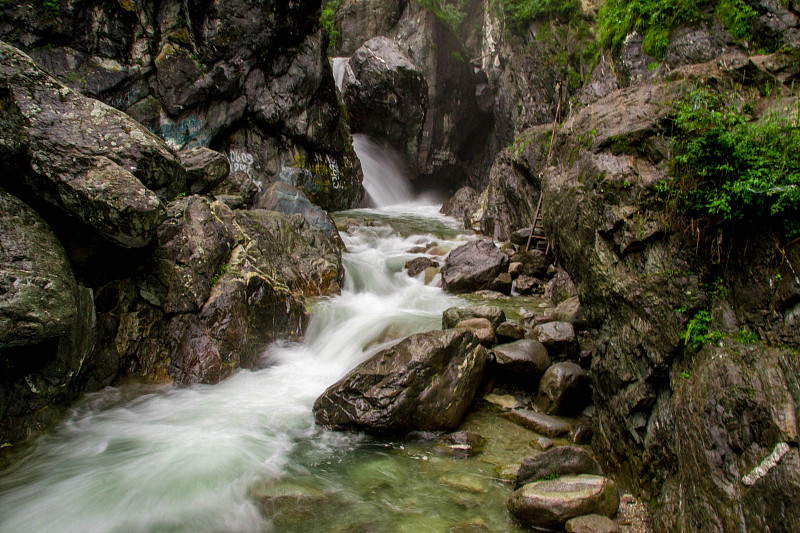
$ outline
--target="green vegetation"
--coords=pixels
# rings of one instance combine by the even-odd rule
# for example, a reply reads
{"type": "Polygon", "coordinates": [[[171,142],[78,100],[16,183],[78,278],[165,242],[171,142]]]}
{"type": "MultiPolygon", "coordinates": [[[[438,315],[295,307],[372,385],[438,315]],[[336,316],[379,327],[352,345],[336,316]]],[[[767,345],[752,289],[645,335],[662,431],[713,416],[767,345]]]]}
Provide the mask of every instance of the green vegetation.
{"type": "MultiPolygon", "coordinates": [[[[636,0],[632,1],[620,0],[608,0],[598,12],[598,26],[599,40],[604,48],[617,48],[632,31],[637,30],[644,38],[643,51],[659,60],[663,59],[672,31],[683,24],[695,22],[701,19],[706,9],[713,9],[735,38],[742,40],[753,41],[752,23],[758,14],[743,0],[636,0]]],[[[771,43],[759,43],[768,47],[771,43]]]]}
{"type": "Polygon", "coordinates": [[[708,326],[711,322],[711,318],[707,310],[699,310],[688,322],[687,327],[684,333],[684,345],[689,349],[695,352],[700,350],[709,340],[708,326]]]}
{"type": "Polygon", "coordinates": [[[800,119],[770,114],[754,122],[740,107],[731,101],[730,93],[722,94],[704,87],[692,92],[684,101],[679,102],[674,120],[675,134],[673,141],[672,180],[664,186],[671,197],[672,207],[677,213],[704,219],[712,226],[727,222],[751,224],[757,221],[782,222],[789,237],[797,232],[797,221],[800,208],[800,134],[800,119]]]}
{"type": "Polygon", "coordinates": [[[339,36],[339,32],[334,28],[335,17],[336,13],[340,7],[343,0],[328,0],[325,4],[321,12],[320,19],[321,24],[328,32],[330,39],[328,47],[329,50],[335,47],[337,40],[339,36]]]}
{"type": "Polygon", "coordinates": [[[581,4],[579,0],[568,0],[564,1],[554,0],[500,0],[501,5],[507,24],[518,31],[526,27],[531,22],[540,18],[557,16],[567,20],[581,14],[581,4]]]}
{"type": "Polygon", "coordinates": [[[228,264],[226,259],[226,262],[221,263],[212,277],[211,283],[212,288],[219,280],[221,278],[227,273],[228,269],[228,264]]]}
{"type": "Polygon", "coordinates": [[[420,5],[428,10],[435,15],[437,19],[450,28],[453,33],[457,33],[458,28],[463,21],[466,15],[464,8],[467,4],[469,0],[453,0],[449,3],[448,0],[419,0],[420,5]]]}
{"type": "Polygon", "coordinates": [[[60,17],[61,13],[61,0],[41,0],[41,4],[47,15],[53,17],[60,17]]]}

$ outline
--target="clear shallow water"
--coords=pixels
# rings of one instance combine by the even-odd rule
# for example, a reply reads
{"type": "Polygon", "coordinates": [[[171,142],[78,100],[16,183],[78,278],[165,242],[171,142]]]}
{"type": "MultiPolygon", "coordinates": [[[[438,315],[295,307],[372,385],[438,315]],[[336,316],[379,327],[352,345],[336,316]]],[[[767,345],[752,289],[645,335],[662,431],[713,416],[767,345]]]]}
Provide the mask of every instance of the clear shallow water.
{"type": "Polygon", "coordinates": [[[0,473],[0,532],[321,531],[417,532],[436,531],[518,531],[502,504],[507,489],[492,476],[499,459],[454,460],[434,454],[432,441],[382,442],[351,434],[338,434],[315,427],[311,408],[316,397],[353,367],[395,339],[416,332],[440,328],[443,309],[466,303],[401,272],[404,262],[416,255],[407,251],[432,240],[447,248],[464,238],[454,221],[437,215],[437,207],[410,205],[400,207],[344,213],[337,217],[365,219],[368,225],[353,225],[342,235],[348,249],[344,259],[348,275],[343,295],[314,301],[312,321],[303,344],[271,346],[263,356],[265,369],[239,372],[219,385],[178,388],[129,384],[88,395],[65,421],[35,444],[28,456],[0,473]]]}

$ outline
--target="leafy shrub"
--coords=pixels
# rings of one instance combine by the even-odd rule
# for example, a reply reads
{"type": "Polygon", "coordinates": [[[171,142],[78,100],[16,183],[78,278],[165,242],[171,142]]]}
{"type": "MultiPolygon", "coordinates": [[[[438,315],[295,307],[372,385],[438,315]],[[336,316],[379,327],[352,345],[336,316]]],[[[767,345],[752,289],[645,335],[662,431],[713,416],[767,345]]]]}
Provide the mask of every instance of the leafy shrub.
{"type": "Polygon", "coordinates": [[[328,0],[325,4],[321,12],[320,19],[321,24],[328,32],[330,39],[328,48],[329,50],[335,47],[339,34],[334,25],[336,13],[340,7],[343,0],[328,0]]]}
{"type": "MultiPolygon", "coordinates": [[[[733,36],[741,40],[753,40],[752,24],[758,14],[743,0],[607,0],[598,13],[598,29],[599,39],[604,48],[618,48],[627,36],[636,29],[644,38],[643,51],[659,60],[663,59],[672,31],[681,25],[698,21],[706,8],[715,10],[717,15],[730,31],[733,36]]],[[[773,43],[763,43],[768,46],[773,43]]]]}
{"type": "Polygon", "coordinates": [[[693,351],[699,351],[709,340],[708,326],[712,320],[707,310],[700,310],[690,320],[687,325],[687,329],[684,333],[684,345],[693,351]]]}
{"type": "Polygon", "coordinates": [[[754,122],[738,107],[730,102],[729,95],[723,95],[707,88],[692,91],[688,98],[678,104],[674,123],[676,134],[673,140],[672,180],[670,185],[675,191],[675,209],[680,213],[696,217],[704,217],[714,223],[728,221],[749,223],[767,219],[789,223],[797,219],[800,203],[800,120],[772,114],[754,122]]]}
{"type": "Polygon", "coordinates": [[[513,29],[520,30],[536,19],[548,16],[560,16],[564,18],[572,17],[581,12],[581,4],[579,0],[568,0],[564,1],[554,0],[500,0],[503,11],[507,22],[513,29]]]}
{"type": "Polygon", "coordinates": [[[463,9],[469,0],[419,0],[420,5],[428,10],[432,13],[444,24],[449,27],[453,33],[457,33],[458,28],[465,17],[466,13],[463,9]]]}

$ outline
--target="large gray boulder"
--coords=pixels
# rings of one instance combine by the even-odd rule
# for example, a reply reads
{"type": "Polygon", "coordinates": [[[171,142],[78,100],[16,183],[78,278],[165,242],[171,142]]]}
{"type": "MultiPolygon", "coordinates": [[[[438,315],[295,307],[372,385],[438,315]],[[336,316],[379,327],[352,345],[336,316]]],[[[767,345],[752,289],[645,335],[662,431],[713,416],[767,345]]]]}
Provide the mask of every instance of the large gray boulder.
{"type": "Polygon", "coordinates": [[[178,159],[163,142],[130,117],[102,103],[83,96],[50,77],[27,56],[10,45],[0,42],[0,84],[6,88],[0,113],[4,126],[0,135],[0,159],[7,170],[3,174],[9,186],[22,187],[113,242],[124,247],[140,247],[148,243],[165,216],[162,200],[171,199],[185,188],[186,172],[178,159]]]}
{"type": "Polygon", "coordinates": [[[485,288],[502,272],[506,271],[509,261],[508,256],[489,241],[479,240],[470,242],[452,250],[448,256],[442,271],[442,279],[445,290],[454,293],[471,292],[485,288]]]}
{"type": "Polygon", "coordinates": [[[357,367],[321,395],[314,404],[315,419],[318,424],[337,430],[353,430],[379,434],[402,434],[414,430],[452,430],[456,428],[469,407],[480,383],[488,357],[487,352],[471,332],[460,328],[412,335],[391,348],[378,353],[357,367]]]}
{"type": "Polygon", "coordinates": [[[508,510],[518,518],[535,528],[562,529],[567,521],[578,516],[590,514],[597,514],[609,517],[615,515],[619,507],[620,500],[617,486],[612,480],[594,475],[578,475],[576,476],[563,476],[556,479],[536,482],[527,484],[513,493],[507,502],[508,510]]]}
{"type": "Polygon", "coordinates": [[[517,489],[528,483],[560,476],[586,474],[599,475],[603,473],[600,466],[585,449],[572,446],[560,446],[534,456],[527,457],[523,460],[517,473],[516,484],[517,489]]]}
{"type": "Polygon", "coordinates": [[[342,98],[348,110],[353,133],[365,133],[378,141],[399,149],[412,165],[416,160],[428,105],[428,87],[423,72],[390,38],[376,37],[366,42],[350,59],[345,70],[342,92],[342,98]]]}

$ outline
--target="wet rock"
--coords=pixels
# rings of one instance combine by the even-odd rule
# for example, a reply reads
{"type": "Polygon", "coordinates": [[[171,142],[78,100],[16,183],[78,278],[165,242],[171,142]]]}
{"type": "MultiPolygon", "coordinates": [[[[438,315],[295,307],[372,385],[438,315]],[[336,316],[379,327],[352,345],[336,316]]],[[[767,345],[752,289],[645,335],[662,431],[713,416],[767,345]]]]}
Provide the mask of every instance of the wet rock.
{"type": "Polygon", "coordinates": [[[585,449],[572,446],[559,446],[538,455],[527,457],[523,460],[517,475],[516,489],[528,483],[561,476],[570,475],[589,474],[598,475],[602,474],[602,468],[585,449]]]}
{"type": "Polygon", "coordinates": [[[491,346],[496,340],[495,334],[490,321],[484,318],[470,318],[457,323],[454,327],[467,329],[476,335],[482,345],[487,346],[491,346]]]}
{"type": "Polygon", "coordinates": [[[392,0],[388,1],[380,0],[344,0],[336,11],[334,22],[334,27],[338,33],[336,41],[331,52],[339,55],[350,56],[365,42],[376,35],[386,35],[397,23],[406,5],[403,0],[392,0]]]}
{"type": "Polygon", "coordinates": [[[474,475],[458,472],[451,472],[438,479],[439,484],[454,488],[459,491],[471,494],[482,494],[487,492],[487,490],[482,479],[474,475]]]}
{"type": "Polygon", "coordinates": [[[457,307],[448,308],[443,314],[442,329],[448,329],[454,327],[459,321],[475,318],[484,318],[490,321],[493,328],[497,328],[505,319],[505,314],[500,307],[481,305],[481,306],[461,308],[457,307]]]}
{"type": "Polygon", "coordinates": [[[570,430],[569,424],[565,422],[543,414],[528,410],[516,410],[508,413],[507,416],[510,420],[528,429],[549,437],[557,437],[568,434],[570,430]]]}
{"type": "Polygon", "coordinates": [[[619,533],[620,529],[619,525],[608,517],[596,514],[592,514],[574,518],[566,522],[565,529],[567,533],[619,533]]]}
{"type": "Polygon", "coordinates": [[[508,394],[499,394],[491,393],[483,397],[483,400],[502,409],[516,409],[520,404],[519,400],[515,396],[508,394]]]}
{"type": "Polygon", "coordinates": [[[442,270],[443,287],[448,291],[454,293],[470,292],[486,288],[501,272],[507,271],[508,257],[490,242],[481,240],[465,244],[451,251],[442,270]]]}
{"type": "Polygon", "coordinates": [[[549,301],[554,305],[558,305],[562,302],[573,297],[578,297],[577,290],[572,280],[567,272],[563,269],[559,269],[548,283],[545,288],[544,298],[549,301]]]}
{"type": "Polygon", "coordinates": [[[498,157],[493,164],[490,171],[489,183],[480,196],[477,203],[477,209],[471,214],[470,225],[472,229],[490,237],[497,241],[506,241],[510,239],[514,228],[519,228],[533,219],[538,199],[538,191],[534,189],[524,172],[519,166],[514,164],[510,157],[504,154],[498,157]]]}
{"type": "Polygon", "coordinates": [[[230,171],[230,163],[225,155],[207,148],[198,146],[182,150],[178,154],[181,163],[187,171],[187,180],[188,192],[192,194],[206,193],[212,189],[228,176],[230,171]]]}
{"type": "Polygon", "coordinates": [[[547,277],[550,264],[543,251],[538,250],[534,250],[526,251],[522,250],[510,257],[511,262],[521,262],[523,265],[521,274],[541,279],[547,277]]]}
{"type": "Polygon", "coordinates": [[[550,449],[554,446],[554,442],[550,439],[545,437],[538,437],[530,442],[531,446],[541,451],[546,451],[550,449]]]}
{"type": "Polygon", "coordinates": [[[441,213],[461,221],[465,221],[467,217],[475,210],[478,199],[478,193],[471,187],[468,186],[459,188],[451,198],[444,202],[440,211],[441,213]]]}
{"type": "Polygon", "coordinates": [[[510,295],[512,287],[512,276],[508,273],[501,273],[488,285],[487,289],[494,291],[499,292],[506,295],[510,295]]]}
{"type": "Polygon", "coordinates": [[[539,389],[535,403],[538,409],[545,414],[569,415],[578,413],[591,401],[589,379],[584,370],[577,364],[570,362],[561,362],[550,366],[543,375],[539,385],[539,389]]]}
{"type": "Polygon", "coordinates": [[[523,270],[523,263],[511,261],[509,265],[509,269],[508,272],[515,278],[522,274],[523,270]]]}
{"type": "Polygon", "coordinates": [[[495,357],[494,368],[503,377],[531,388],[535,388],[539,379],[551,364],[546,348],[538,341],[527,339],[522,339],[511,343],[496,346],[493,351],[495,357]]]}
{"type": "Polygon", "coordinates": [[[116,244],[126,247],[139,247],[149,243],[166,214],[160,200],[172,198],[184,189],[187,173],[167,146],[129,116],[69,89],[49,76],[20,51],[4,43],[0,43],[0,82],[7,87],[0,112],[8,126],[3,128],[3,144],[9,147],[4,157],[10,166],[6,175],[15,174],[19,179],[13,184],[42,199],[116,244]]]}
{"type": "Polygon", "coordinates": [[[311,203],[307,196],[289,183],[279,181],[272,184],[259,198],[254,208],[275,211],[286,215],[301,214],[307,223],[323,232],[326,236],[335,242],[342,243],[336,226],[330,215],[324,210],[311,203]]]}
{"type": "Polygon", "coordinates": [[[590,443],[592,438],[594,434],[594,430],[590,424],[581,424],[575,431],[573,437],[573,442],[577,444],[586,444],[590,443]]]}
{"type": "Polygon", "coordinates": [[[419,67],[391,39],[384,37],[375,37],[363,44],[348,61],[343,81],[342,98],[348,110],[353,133],[364,133],[401,150],[408,162],[416,161],[422,131],[428,107],[428,85],[419,67]]]}
{"type": "Polygon", "coordinates": [[[521,275],[516,279],[515,288],[519,294],[524,295],[542,292],[544,287],[541,281],[537,278],[525,275],[521,275]]]}
{"type": "Polygon", "coordinates": [[[497,326],[496,330],[496,334],[500,342],[516,341],[524,338],[525,334],[525,328],[517,322],[504,321],[497,326]]]}
{"type": "Polygon", "coordinates": [[[557,479],[530,483],[517,490],[507,501],[507,506],[510,512],[523,521],[534,527],[554,529],[563,528],[566,522],[573,518],[589,514],[599,514],[605,516],[613,516],[617,511],[620,502],[617,486],[613,481],[602,477],[589,475],[563,476],[557,479]]]}
{"type": "Polygon", "coordinates": [[[451,329],[414,335],[368,359],[323,393],[313,405],[316,423],[334,429],[350,429],[382,434],[400,434],[415,430],[451,430],[456,428],[469,407],[481,381],[488,354],[472,332],[458,329],[451,329]]]}
{"type": "Polygon", "coordinates": [[[0,295],[0,352],[12,347],[34,344],[64,335],[72,325],[76,310],[77,283],[73,275],[69,260],[63,247],[46,222],[29,206],[17,198],[0,189],[0,295]]]}
{"type": "Polygon", "coordinates": [[[516,475],[520,465],[518,464],[510,464],[506,465],[499,465],[495,467],[495,472],[500,480],[504,482],[511,483],[515,483],[516,479],[516,475]]]}
{"type": "Polygon", "coordinates": [[[568,354],[574,351],[576,347],[576,340],[574,328],[571,323],[565,322],[550,322],[533,327],[530,335],[547,347],[549,353],[555,355],[568,354]]]}
{"type": "Polygon", "coordinates": [[[486,440],[482,435],[469,431],[461,431],[441,437],[437,445],[437,450],[459,458],[471,457],[482,452],[484,444],[486,440]]]}
{"type": "Polygon", "coordinates": [[[430,267],[438,268],[439,264],[435,261],[426,257],[417,257],[405,263],[405,267],[407,270],[407,274],[411,277],[415,277],[430,267]]]}

